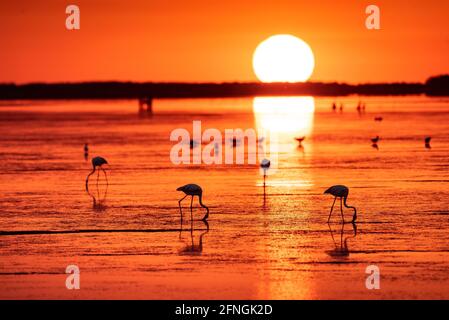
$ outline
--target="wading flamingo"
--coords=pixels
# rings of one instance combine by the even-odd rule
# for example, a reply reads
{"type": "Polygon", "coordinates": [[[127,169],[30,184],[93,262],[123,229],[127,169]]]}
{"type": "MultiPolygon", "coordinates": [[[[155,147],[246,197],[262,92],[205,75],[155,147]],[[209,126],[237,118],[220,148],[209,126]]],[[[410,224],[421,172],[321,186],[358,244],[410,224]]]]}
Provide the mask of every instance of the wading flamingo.
{"type": "Polygon", "coordinates": [[[304,141],[306,137],[304,136],[300,137],[295,137],[295,139],[298,143],[299,148],[300,147],[302,146],[302,142],[304,141]]]}
{"type": "Polygon", "coordinates": [[[98,182],[99,176],[99,172],[101,169],[104,173],[106,178],[106,182],[108,183],[107,175],[105,170],[101,167],[103,166],[101,165],[108,164],[107,160],[105,158],[98,156],[93,158],[92,159],[92,164],[93,168],[92,172],[87,175],[86,180],[86,191],[88,191],[88,183],[89,177],[93,174],[98,170],[97,179],[97,184],[98,182]]]}
{"type": "Polygon", "coordinates": [[[381,137],[377,136],[376,137],[371,139],[371,141],[373,144],[377,144],[379,142],[380,138],[381,137]]]}
{"type": "Polygon", "coordinates": [[[348,187],[341,185],[334,185],[326,190],[323,194],[330,194],[334,196],[334,201],[329,214],[328,221],[329,222],[330,220],[334,205],[337,198],[341,198],[340,199],[341,214],[343,222],[345,223],[344,217],[343,214],[343,207],[342,209],[343,203],[346,208],[352,208],[354,211],[353,219],[352,219],[351,223],[355,223],[357,216],[357,212],[356,208],[352,206],[348,206],[346,202],[349,192],[349,191],[348,187]],[[344,198],[344,203],[343,201],[344,198]]]}
{"type": "Polygon", "coordinates": [[[192,215],[193,200],[194,196],[198,196],[200,206],[206,209],[207,210],[206,214],[203,218],[202,220],[205,221],[208,219],[209,213],[209,208],[205,205],[202,202],[202,189],[199,185],[195,184],[188,184],[177,188],[177,191],[181,191],[185,193],[184,197],[178,201],[181,214],[181,220],[182,218],[182,212],[181,203],[187,196],[191,196],[191,205],[190,203],[191,215],[192,215]]]}
{"type": "Polygon", "coordinates": [[[265,188],[266,174],[267,170],[269,169],[271,164],[270,160],[266,159],[263,159],[260,164],[260,166],[263,170],[264,174],[264,186],[265,188]]]}
{"type": "Polygon", "coordinates": [[[430,142],[432,138],[429,136],[430,137],[426,137],[425,140],[425,147],[430,149],[430,147],[431,149],[430,142]]]}

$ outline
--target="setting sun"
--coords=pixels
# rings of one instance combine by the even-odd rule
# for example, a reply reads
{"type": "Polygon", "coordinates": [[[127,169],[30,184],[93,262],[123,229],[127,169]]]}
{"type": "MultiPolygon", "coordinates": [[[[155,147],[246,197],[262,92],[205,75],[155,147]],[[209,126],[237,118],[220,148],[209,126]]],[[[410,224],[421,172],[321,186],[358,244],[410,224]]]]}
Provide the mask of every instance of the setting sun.
{"type": "Polygon", "coordinates": [[[256,75],[261,82],[303,82],[308,80],[312,73],[314,68],[314,55],[309,45],[301,39],[291,35],[284,34],[282,35],[275,35],[270,37],[259,44],[254,53],[253,58],[253,68],[256,75]]]}

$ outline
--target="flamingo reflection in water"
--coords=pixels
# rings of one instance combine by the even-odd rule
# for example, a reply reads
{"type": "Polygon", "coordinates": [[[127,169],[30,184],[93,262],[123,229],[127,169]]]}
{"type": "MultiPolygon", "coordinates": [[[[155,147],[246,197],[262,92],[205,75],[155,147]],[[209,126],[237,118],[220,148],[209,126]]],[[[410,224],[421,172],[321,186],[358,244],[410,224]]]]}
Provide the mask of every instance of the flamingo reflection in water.
{"type": "Polygon", "coordinates": [[[334,235],[334,231],[332,229],[330,224],[328,222],[328,225],[335,248],[332,250],[325,251],[330,256],[336,258],[343,257],[347,257],[351,254],[350,253],[348,246],[348,240],[350,239],[354,239],[357,235],[357,227],[355,223],[351,223],[353,231],[353,234],[346,237],[344,237],[345,229],[344,231],[345,225],[346,224],[341,224],[340,237],[340,243],[338,243],[335,239],[334,235]]]}
{"type": "MultiPolygon", "coordinates": [[[[179,250],[179,254],[182,255],[201,255],[203,251],[203,238],[209,231],[209,225],[207,221],[206,220],[202,220],[206,228],[207,229],[195,229],[198,231],[202,231],[199,236],[199,239],[198,244],[195,244],[194,237],[194,225],[193,220],[191,220],[190,235],[190,243],[179,250]]],[[[181,239],[182,237],[182,230],[183,232],[182,223],[182,219],[181,221],[181,225],[179,238],[181,239]]]]}
{"type": "Polygon", "coordinates": [[[105,185],[105,187],[104,191],[100,189],[99,184],[97,184],[96,187],[96,194],[88,190],[87,191],[88,195],[92,198],[93,204],[92,206],[94,211],[99,211],[97,212],[103,211],[107,208],[105,204],[107,196],[108,188],[108,184],[105,185]]]}

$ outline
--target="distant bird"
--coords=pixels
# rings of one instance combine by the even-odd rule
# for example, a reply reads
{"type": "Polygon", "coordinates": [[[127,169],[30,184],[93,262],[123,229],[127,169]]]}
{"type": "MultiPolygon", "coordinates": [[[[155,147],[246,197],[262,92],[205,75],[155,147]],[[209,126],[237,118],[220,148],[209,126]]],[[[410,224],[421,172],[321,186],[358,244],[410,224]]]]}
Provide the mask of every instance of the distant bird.
{"type": "Polygon", "coordinates": [[[431,148],[430,143],[430,142],[432,138],[430,137],[426,137],[425,140],[425,147],[429,149],[431,148]]]}
{"type": "Polygon", "coordinates": [[[383,117],[375,117],[374,120],[378,122],[379,122],[383,121],[383,117]]]}
{"type": "Polygon", "coordinates": [[[373,144],[377,144],[379,142],[380,138],[381,137],[377,136],[376,137],[371,139],[371,141],[373,144]]]}
{"type": "Polygon", "coordinates": [[[337,106],[335,102],[334,101],[332,105],[332,109],[334,112],[337,108],[337,106]]]}
{"type": "Polygon", "coordinates": [[[181,203],[187,196],[191,196],[191,201],[190,208],[192,213],[193,204],[193,200],[194,196],[198,196],[200,206],[206,209],[207,210],[206,214],[203,218],[202,220],[204,221],[208,219],[209,213],[209,208],[205,205],[202,202],[202,189],[199,185],[195,184],[188,184],[177,188],[177,191],[181,191],[185,193],[184,197],[178,201],[181,214],[181,219],[182,217],[182,210],[181,203]]]}
{"type": "Polygon", "coordinates": [[[360,100],[357,105],[356,110],[359,112],[357,113],[361,113],[362,109],[362,104],[360,100]]]}
{"type": "Polygon", "coordinates": [[[240,145],[240,141],[241,143],[240,139],[238,139],[235,137],[234,137],[230,140],[232,143],[232,147],[235,148],[240,145]]]}
{"type": "Polygon", "coordinates": [[[299,146],[302,146],[302,142],[304,141],[306,137],[304,136],[300,137],[295,137],[295,139],[298,143],[299,146]]]}
{"type": "Polygon", "coordinates": [[[342,203],[347,208],[351,208],[355,211],[354,212],[353,218],[351,222],[354,223],[356,220],[357,216],[357,212],[356,208],[352,206],[348,206],[346,202],[349,192],[349,191],[348,187],[341,185],[334,185],[326,190],[323,194],[330,194],[334,196],[334,201],[329,214],[328,221],[329,222],[332,214],[334,205],[337,198],[341,198],[340,199],[341,214],[343,222],[345,223],[343,212],[342,203]],[[344,203],[343,201],[344,198],[344,203]]]}
{"type": "Polygon", "coordinates": [[[339,112],[342,112],[344,107],[343,103],[341,103],[340,106],[339,110],[341,111],[339,112]]]}
{"type": "Polygon", "coordinates": [[[108,164],[107,160],[105,158],[98,156],[92,159],[92,164],[93,168],[92,172],[87,175],[86,180],[86,191],[88,191],[88,183],[89,177],[97,171],[98,168],[97,181],[98,184],[99,174],[99,170],[101,170],[104,172],[106,179],[107,183],[108,181],[106,171],[101,167],[103,166],[101,165],[108,164]]]}
{"type": "Polygon", "coordinates": [[[214,155],[215,157],[219,157],[220,155],[220,151],[221,145],[217,142],[215,142],[214,145],[214,155]]]}
{"type": "Polygon", "coordinates": [[[264,174],[264,186],[265,188],[266,174],[267,170],[270,168],[271,164],[270,160],[266,159],[263,159],[260,164],[260,166],[263,170],[264,174]]]}
{"type": "Polygon", "coordinates": [[[84,148],[84,156],[86,162],[88,160],[89,150],[88,143],[85,143],[84,148]]]}

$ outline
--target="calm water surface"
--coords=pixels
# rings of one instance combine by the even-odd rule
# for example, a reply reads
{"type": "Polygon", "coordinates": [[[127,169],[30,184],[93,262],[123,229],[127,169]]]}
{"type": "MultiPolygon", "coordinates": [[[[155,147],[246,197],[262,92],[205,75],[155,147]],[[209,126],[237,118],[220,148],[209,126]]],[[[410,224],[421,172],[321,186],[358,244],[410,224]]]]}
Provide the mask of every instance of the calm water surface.
{"type": "MultiPolygon", "coordinates": [[[[449,298],[449,173],[449,100],[412,96],[362,98],[368,107],[362,115],[356,111],[357,97],[336,98],[346,106],[343,111],[332,112],[330,106],[334,99],[305,97],[239,99],[155,100],[153,117],[138,117],[136,101],[12,101],[0,103],[0,276],[0,298],[85,298],[240,299],[449,298]],[[276,134],[279,140],[278,168],[268,176],[264,195],[263,180],[257,165],[174,165],[170,160],[170,133],[178,127],[192,131],[192,120],[201,120],[203,129],[216,128],[223,132],[225,128],[263,129],[276,134]],[[333,199],[323,191],[334,183],[350,186],[348,204],[358,207],[358,223],[342,225],[338,206],[330,226],[326,222],[333,199]],[[199,221],[206,212],[196,204],[193,213],[194,221],[190,221],[189,200],[184,201],[185,218],[181,226],[178,201],[183,195],[175,188],[193,181],[204,188],[204,203],[210,207],[209,225],[199,221]],[[92,176],[89,195],[85,190],[84,181],[92,166],[84,159],[83,144],[89,142],[90,156],[101,155],[109,161],[107,187],[103,175],[96,186],[96,176],[92,176]],[[77,264],[81,271],[81,290],[67,290],[65,269],[68,264],[77,264]],[[381,290],[367,290],[365,268],[373,263],[381,269],[381,290]],[[302,148],[298,148],[293,137],[306,135],[302,148]],[[370,138],[380,135],[379,149],[372,148],[370,138]],[[431,149],[424,148],[424,138],[432,135],[431,149]],[[374,122],[376,116],[384,117],[382,122],[374,122]]],[[[345,219],[350,220],[353,212],[346,208],[345,219]]]]}

